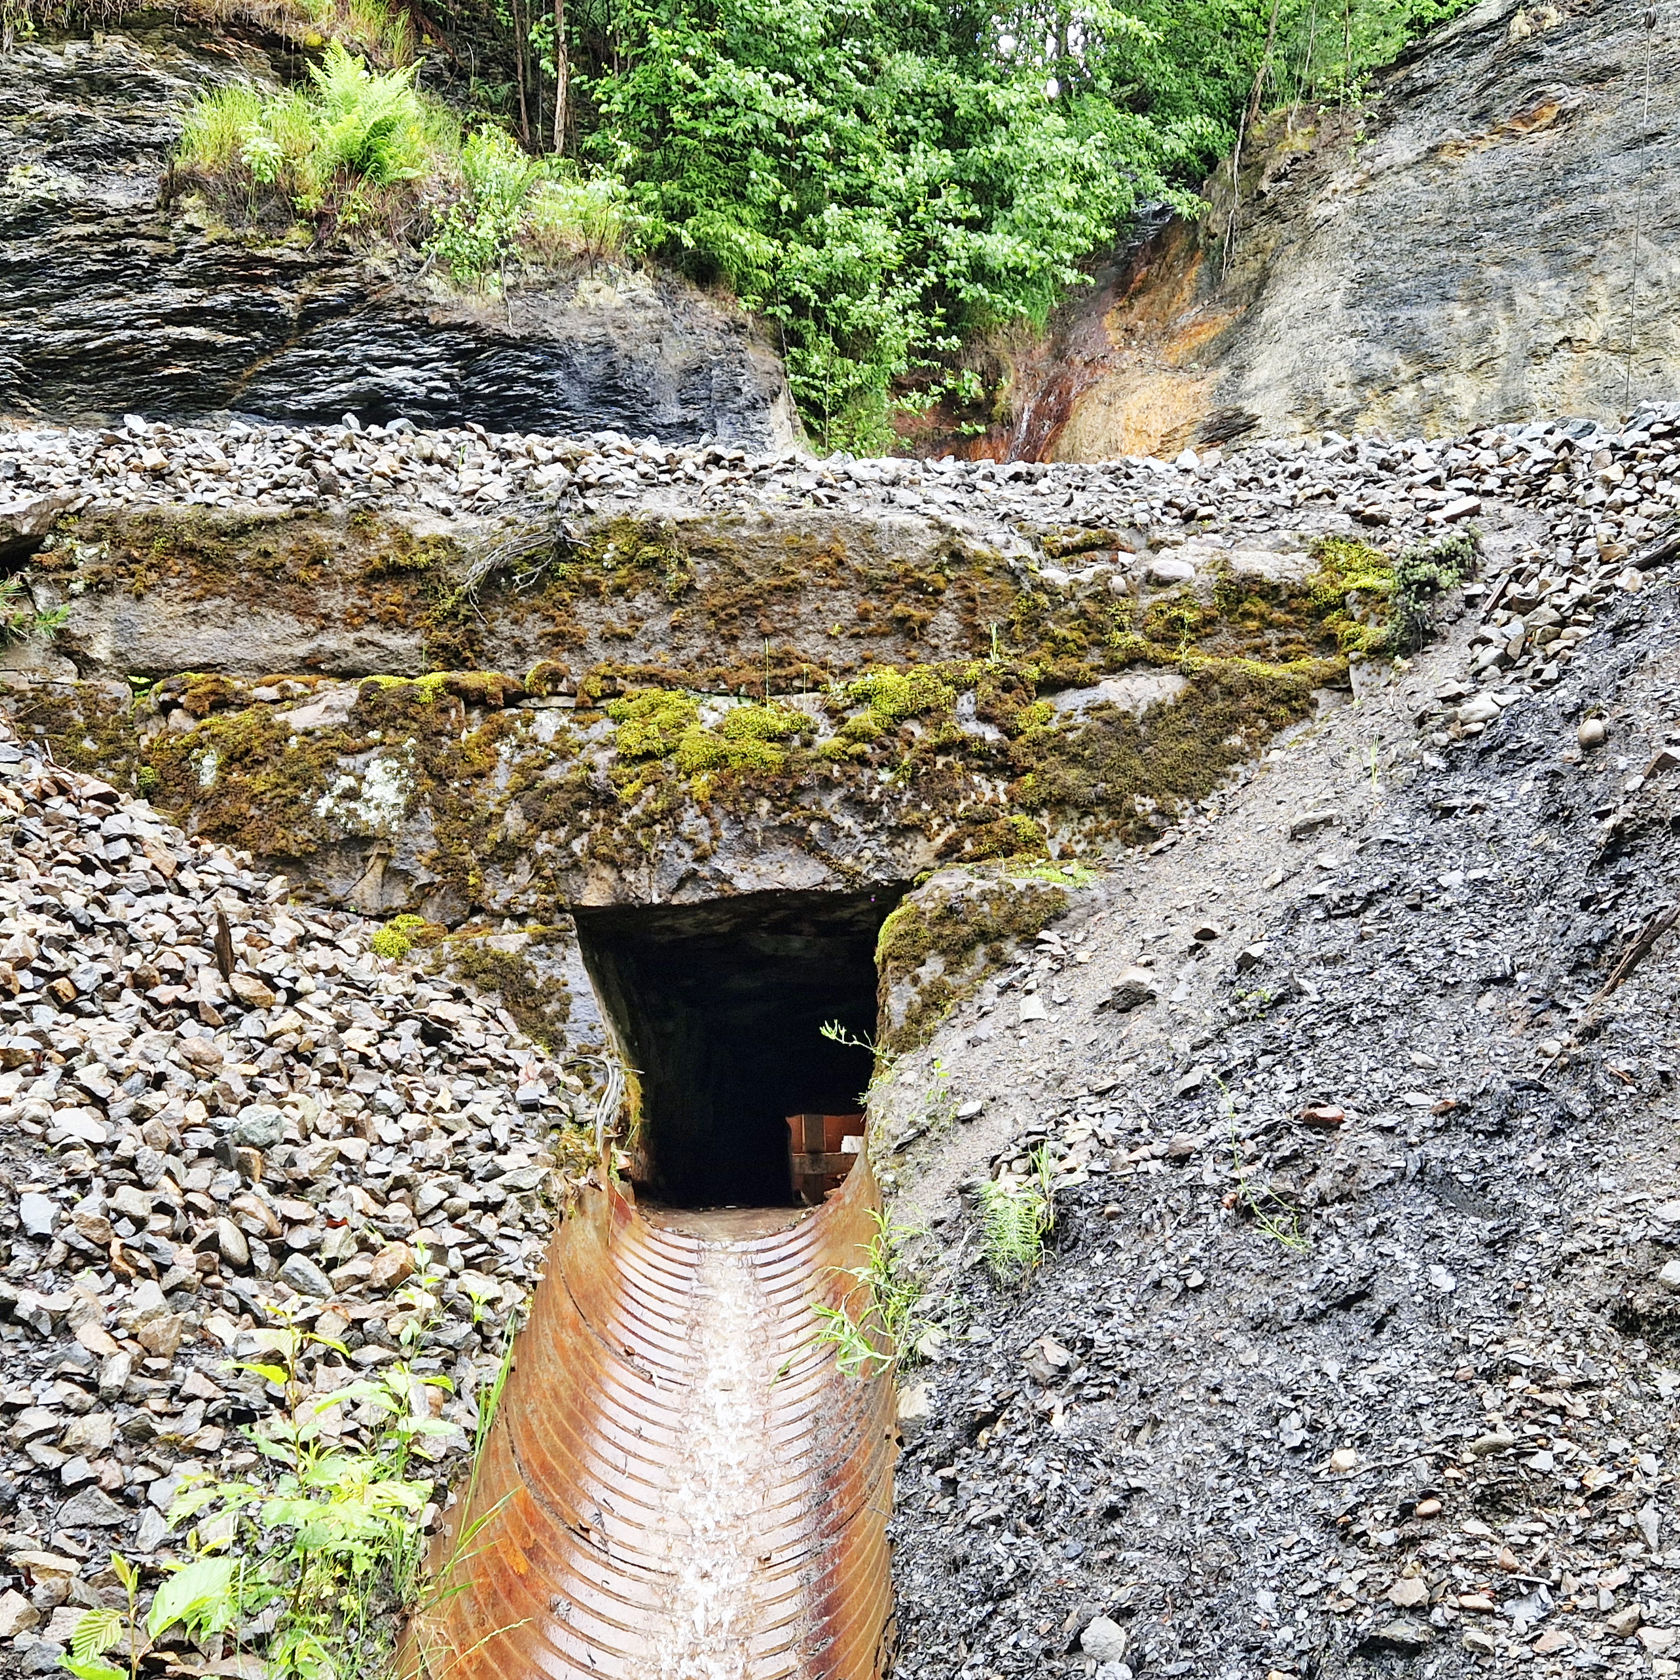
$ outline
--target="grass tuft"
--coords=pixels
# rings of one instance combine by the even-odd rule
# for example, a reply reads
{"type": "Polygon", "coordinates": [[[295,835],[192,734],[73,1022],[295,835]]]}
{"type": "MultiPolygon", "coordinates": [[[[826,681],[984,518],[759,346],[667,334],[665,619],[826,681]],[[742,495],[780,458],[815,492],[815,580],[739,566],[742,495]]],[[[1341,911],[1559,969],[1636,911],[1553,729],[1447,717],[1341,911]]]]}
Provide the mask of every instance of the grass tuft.
{"type": "Polygon", "coordinates": [[[1035,1269],[1043,1258],[1045,1241],[1055,1224],[1053,1166],[1047,1146],[1040,1146],[1029,1155],[1029,1175],[1022,1179],[1007,1173],[980,1185],[982,1252],[994,1276],[1001,1282],[1018,1282],[1035,1269]]]}

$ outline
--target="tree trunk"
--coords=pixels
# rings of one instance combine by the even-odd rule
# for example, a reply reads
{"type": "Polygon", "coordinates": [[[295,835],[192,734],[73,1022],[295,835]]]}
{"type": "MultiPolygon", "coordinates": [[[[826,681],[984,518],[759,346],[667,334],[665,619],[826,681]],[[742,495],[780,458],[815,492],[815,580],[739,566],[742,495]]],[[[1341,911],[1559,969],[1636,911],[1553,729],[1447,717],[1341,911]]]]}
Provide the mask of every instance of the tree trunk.
{"type": "Polygon", "coordinates": [[[564,0],[554,0],[555,60],[556,87],[553,132],[553,151],[557,156],[564,152],[569,87],[569,56],[566,39],[566,26],[564,0]]]}
{"type": "Polygon", "coordinates": [[[521,142],[528,152],[531,148],[532,137],[526,95],[526,66],[528,49],[527,30],[522,21],[518,0],[512,0],[510,11],[513,21],[516,72],[519,104],[521,142]]]}

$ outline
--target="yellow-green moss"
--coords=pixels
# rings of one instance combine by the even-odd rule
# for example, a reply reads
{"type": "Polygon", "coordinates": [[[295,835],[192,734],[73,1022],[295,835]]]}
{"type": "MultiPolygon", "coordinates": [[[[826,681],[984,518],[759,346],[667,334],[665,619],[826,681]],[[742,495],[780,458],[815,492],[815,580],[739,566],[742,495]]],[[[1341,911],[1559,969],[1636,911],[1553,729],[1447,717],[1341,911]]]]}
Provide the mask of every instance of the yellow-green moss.
{"type": "Polygon", "coordinates": [[[1312,552],[1318,569],[1310,582],[1310,599],[1316,617],[1344,655],[1376,655],[1388,650],[1391,638],[1388,610],[1394,597],[1395,573],[1392,561],[1383,553],[1356,539],[1326,536],[1314,544],[1312,552]]]}
{"type": "Polygon", "coordinates": [[[847,685],[846,695],[854,704],[867,704],[879,718],[894,722],[949,708],[956,702],[956,691],[937,667],[920,665],[903,670],[880,668],[870,670],[847,685]]]}
{"type": "Polygon", "coordinates": [[[417,941],[424,939],[433,942],[446,935],[447,930],[421,916],[413,914],[401,914],[393,918],[374,933],[369,946],[374,955],[389,959],[400,959],[409,955],[417,941]]]}
{"type": "Polygon", "coordinates": [[[604,709],[618,726],[614,745],[620,759],[629,762],[667,758],[676,751],[686,730],[699,723],[699,701],[695,696],[678,690],[651,690],[626,699],[610,701],[604,709]]]}

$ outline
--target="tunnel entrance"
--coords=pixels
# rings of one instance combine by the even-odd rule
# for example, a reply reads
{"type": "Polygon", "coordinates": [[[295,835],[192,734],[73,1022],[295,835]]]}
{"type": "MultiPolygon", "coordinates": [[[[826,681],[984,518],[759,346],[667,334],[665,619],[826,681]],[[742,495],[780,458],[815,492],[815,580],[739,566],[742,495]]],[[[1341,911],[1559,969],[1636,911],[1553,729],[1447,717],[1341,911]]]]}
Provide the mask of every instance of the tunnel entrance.
{"type": "MultiPolygon", "coordinates": [[[[696,904],[576,909],[574,915],[585,963],[631,1064],[641,1071],[643,1146],[638,1183],[652,1197],[675,1206],[784,1205],[796,1200],[790,1165],[790,1116],[839,1115],[858,1110],[872,1070],[870,1053],[823,1037],[823,1023],[838,1020],[852,1038],[874,1037],[877,1017],[875,945],[881,923],[903,893],[901,888],[854,893],[759,893],[696,904]]],[[[801,1127],[815,1138],[821,1126],[801,1127]]]]}

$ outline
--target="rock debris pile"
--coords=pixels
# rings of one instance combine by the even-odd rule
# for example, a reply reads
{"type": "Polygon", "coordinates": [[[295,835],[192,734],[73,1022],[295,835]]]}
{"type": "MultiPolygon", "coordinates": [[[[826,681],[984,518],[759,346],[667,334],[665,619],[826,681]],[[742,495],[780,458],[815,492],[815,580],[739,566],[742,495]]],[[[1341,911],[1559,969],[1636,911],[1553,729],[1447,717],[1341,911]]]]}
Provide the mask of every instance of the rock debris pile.
{"type": "Polygon", "coordinates": [[[1604,589],[1592,555],[1563,589],[1541,590],[1522,555],[1487,588],[1517,610],[1554,600],[1557,622],[1526,617],[1525,632],[1578,628],[1574,659],[1558,659],[1559,633],[1520,653],[1474,629],[1418,665],[1422,723],[1394,690],[1318,722],[1312,743],[1279,747],[1233,800],[1229,820],[1101,884],[937,1037],[959,1139],[993,1110],[1019,1117],[976,1169],[1025,1177],[1031,1148],[1048,1144],[1057,1163],[1059,1223],[1043,1268],[1028,1291],[988,1284],[966,1216],[938,1216],[963,1314],[910,1409],[921,1426],[901,1465],[897,1523],[903,1675],[1285,1676],[1387,1671],[1412,1658],[1419,1674],[1680,1674],[1680,1494],[1671,1418],[1680,1387],[1680,1181],[1675,1168],[1680,796],[1680,607],[1658,535],[1631,587],[1604,589]],[[1428,697],[1487,669],[1490,645],[1508,654],[1511,689],[1487,716],[1449,717],[1428,697]]]}
{"type": "MultiPolygon", "coordinates": [[[[111,1599],[110,1550],[157,1562],[180,1550],[163,1519],[182,1477],[197,1470],[233,1477],[257,1463],[243,1428],[277,1405],[277,1391],[229,1366],[258,1352],[257,1330],[280,1312],[349,1350],[308,1355],[302,1370],[309,1391],[322,1396],[407,1355],[414,1375],[449,1379],[414,1393],[458,1428],[420,1443],[442,1466],[467,1448],[479,1378],[496,1366],[509,1313],[524,1300],[552,1225],[553,1128],[570,1120],[582,1083],[521,1038],[499,1006],[369,952],[372,923],[288,903],[286,880],[253,874],[247,858],[187,838],[102,782],[44,762],[0,733],[0,1175],[8,1225],[0,1284],[0,1630],[26,1673],[53,1672],[80,1611],[111,1599]]],[[[352,1439],[362,1426],[350,1408],[342,1424],[352,1439]]]]}
{"type": "Polygon", "coordinates": [[[1187,451],[1171,464],[1140,456],[1104,463],[812,459],[791,451],[763,457],[721,444],[681,448],[604,431],[581,440],[489,433],[479,427],[424,431],[408,423],[299,429],[239,422],[214,430],[166,425],[133,415],[114,431],[32,427],[0,433],[0,496],[17,505],[51,494],[74,506],[275,504],[311,508],[340,502],[450,516],[555,507],[583,512],[612,511],[624,505],[711,509],[798,504],[861,511],[892,508],[939,519],[1007,550],[1023,544],[1017,524],[1136,528],[1158,544],[1187,526],[1221,529],[1287,521],[1300,512],[1339,513],[1368,526],[1420,531],[1474,519],[1490,499],[1562,509],[1547,535],[1573,558],[1616,558],[1680,505],[1680,404],[1641,409],[1619,432],[1589,421],[1485,429],[1457,442],[1340,437],[1265,443],[1230,453],[1187,451]]]}

